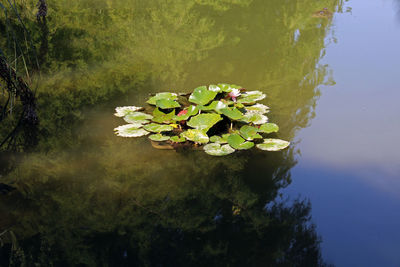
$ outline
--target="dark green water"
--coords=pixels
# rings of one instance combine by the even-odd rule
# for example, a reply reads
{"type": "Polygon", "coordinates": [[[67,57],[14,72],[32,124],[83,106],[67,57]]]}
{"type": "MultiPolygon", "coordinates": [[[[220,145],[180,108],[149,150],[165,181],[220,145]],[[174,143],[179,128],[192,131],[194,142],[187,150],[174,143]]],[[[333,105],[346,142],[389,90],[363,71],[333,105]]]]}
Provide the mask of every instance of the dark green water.
{"type": "MultiPolygon", "coordinates": [[[[341,39],[337,35],[337,22],[351,16],[351,2],[345,5],[340,1],[311,1],[211,0],[144,1],[102,0],[48,1],[49,11],[46,23],[35,22],[35,1],[20,1],[20,13],[35,45],[42,72],[41,80],[35,72],[32,78],[37,89],[39,123],[36,146],[21,146],[18,153],[2,153],[0,182],[12,185],[16,190],[0,195],[0,234],[4,244],[0,250],[0,265],[57,266],[322,266],[326,261],[343,266],[355,260],[337,250],[341,245],[320,246],[326,235],[314,224],[312,206],[321,204],[316,217],[330,213],[329,206],[335,199],[320,203],[307,188],[315,188],[316,192],[329,193],[329,188],[321,189],[303,178],[317,176],[336,177],[331,173],[320,173],[325,163],[314,140],[324,143],[325,135],[317,133],[332,126],[327,119],[319,129],[307,135],[301,130],[310,125],[316,115],[316,106],[323,90],[330,91],[338,86],[329,64],[340,58],[340,52],[329,61],[330,46],[341,39]],[[270,120],[280,125],[280,138],[292,141],[291,148],[282,152],[268,153],[252,150],[221,158],[211,157],[200,151],[179,152],[155,150],[146,138],[126,139],[113,135],[113,128],[124,123],[113,115],[115,106],[142,105],[150,93],[162,91],[188,92],[200,85],[219,82],[235,83],[251,90],[261,90],[269,96],[262,102],[271,107],[270,120]],[[315,13],[325,7],[332,12],[332,17],[316,17],[315,13]],[[312,166],[307,174],[300,172],[307,163],[312,166]],[[312,141],[300,142],[308,136],[314,136],[312,141]]],[[[6,37],[7,24],[4,15],[1,19],[1,45],[11,58],[13,54],[6,37]]],[[[3,136],[9,131],[12,121],[3,121],[0,129],[3,136]]],[[[342,144],[342,140],[331,137],[331,145],[342,144]]],[[[386,266],[394,266],[400,262],[394,259],[386,266]]],[[[19,22],[14,19],[14,27],[18,33],[19,22]]],[[[332,114],[335,110],[329,109],[320,114],[332,114]]],[[[383,256],[376,262],[385,262],[388,258],[383,256]]],[[[342,71],[346,63],[333,70],[342,71]]],[[[360,225],[353,224],[348,227],[354,229],[360,225]]],[[[355,184],[353,193],[361,187],[355,184]]],[[[339,153],[332,158],[343,158],[339,153]]],[[[345,40],[358,38],[344,36],[345,40]]],[[[0,2],[8,7],[7,1],[0,2]]]]}

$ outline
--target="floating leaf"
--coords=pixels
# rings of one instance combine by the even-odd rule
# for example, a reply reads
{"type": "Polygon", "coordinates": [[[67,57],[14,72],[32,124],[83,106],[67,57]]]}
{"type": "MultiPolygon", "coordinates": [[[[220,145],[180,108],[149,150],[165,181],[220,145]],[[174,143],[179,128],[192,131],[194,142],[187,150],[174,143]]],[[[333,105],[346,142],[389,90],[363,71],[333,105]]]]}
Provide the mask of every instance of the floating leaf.
{"type": "Polygon", "coordinates": [[[150,133],[141,128],[137,127],[137,124],[127,124],[115,128],[114,130],[118,136],[125,137],[138,137],[146,135],[150,133]]]}
{"type": "Polygon", "coordinates": [[[179,115],[179,114],[173,117],[173,119],[177,121],[181,121],[188,120],[190,116],[196,115],[199,111],[198,107],[196,106],[191,105],[180,112],[181,115],[179,115]]]}
{"type": "Polygon", "coordinates": [[[251,140],[259,138],[262,138],[262,136],[258,134],[258,128],[247,125],[245,125],[240,128],[240,133],[243,138],[247,140],[251,140]]]}
{"type": "Polygon", "coordinates": [[[290,142],[279,139],[264,139],[264,143],[255,145],[259,148],[259,149],[269,151],[277,151],[282,150],[286,148],[290,145],[290,142]]]}
{"type": "Polygon", "coordinates": [[[156,101],[156,106],[162,109],[167,109],[180,107],[180,104],[177,102],[173,100],[165,99],[161,99],[156,101]]]}
{"type": "Polygon", "coordinates": [[[221,86],[220,88],[218,85],[210,85],[208,89],[208,90],[218,93],[222,92],[221,86]]]}
{"type": "Polygon", "coordinates": [[[143,128],[148,131],[151,132],[159,133],[161,132],[172,131],[173,129],[173,127],[169,125],[158,124],[154,123],[149,123],[151,124],[144,125],[143,128]]]}
{"type": "Polygon", "coordinates": [[[115,109],[116,113],[114,115],[118,117],[123,117],[130,113],[132,113],[139,110],[143,109],[142,107],[130,106],[124,106],[122,107],[116,107],[115,109]]]}
{"type": "Polygon", "coordinates": [[[174,136],[170,138],[171,141],[177,143],[181,142],[185,142],[186,140],[184,137],[174,136]]]}
{"type": "Polygon", "coordinates": [[[268,120],[268,118],[264,115],[257,113],[246,113],[241,120],[242,121],[248,123],[252,123],[258,125],[266,123],[268,120]]]}
{"type": "Polygon", "coordinates": [[[218,113],[222,113],[221,110],[221,109],[228,108],[228,105],[225,103],[221,101],[212,101],[212,103],[207,106],[203,106],[202,109],[203,110],[213,110],[217,112],[218,113]]]}
{"type": "Polygon", "coordinates": [[[253,103],[260,100],[264,99],[266,96],[265,94],[260,91],[249,91],[244,93],[238,98],[238,102],[244,104],[248,104],[253,103]]]}
{"type": "Polygon", "coordinates": [[[222,118],[219,114],[211,113],[204,113],[195,116],[190,119],[187,123],[187,125],[196,129],[205,131],[206,132],[214,125],[219,121],[223,119],[222,118]]]}
{"type": "Polygon", "coordinates": [[[210,101],[214,99],[217,93],[217,92],[212,91],[208,90],[206,86],[202,86],[197,88],[196,88],[190,96],[189,99],[190,102],[200,105],[205,105],[209,103],[210,101]]]}
{"type": "Polygon", "coordinates": [[[231,134],[228,138],[228,142],[230,146],[236,149],[243,150],[252,148],[255,145],[253,144],[255,143],[246,141],[238,134],[231,134]]]}
{"type": "Polygon", "coordinates": [[[205,145],[203,149],[207,154],[215,156],[224,156],[232,153],[236,150],[229,145],[228,144],[224,145],[221,146],[220,144],[216,143],[212,143],[205,145]]]}
{"type": "Polygon", "coordinates": [[[154,96],[150,98],[147,102],[147,103],[152,105],[156,105],[157,100],[163,100],[161,99],[168,100],[176,100],[177,98],[177,94],[168,92],[161,92],[163,93],[158,93],[154,96]]]}
{"type": "Polygon", "coordinates": [[[228,143],[228,137],[231,135],[229,134],[225,134],[221,136],[219,136],[215,135],[211,137],[210,138],[210,142],[217,143],[221,144],[228,143]]]}
{"type": "Polygon", "coordinates": [[[224,108],[220,110],[222,114],[223,114],[233,120],[238,120],[242,119],[243,115],[244,114],[237,109],[238,108],[224,108]]]}
{"type": "Polygon", "coordinates": [[[269,107],[265,105],[261,104],[256,104],[251,106],[247,106],[246,109],[247,113],[253,113],[264,114],[269,112],[269,107]]]}
{"type": "Polygon", "coordinates": [[[190,129],[186,131],[182,133],[181,132],[181,136],[186,138],[187,139],[198,143],[205,144],[209,142],[209,138],[206,133],[203,132],[205,131],[194,129],[190,129]]]}
{"type": "Polygon", "coordinates": [[[157,108],[156,107],[153,111],[153,117],[152,121],[159,123],[166,123],[168,124],[175,121],[173,118],[174,118],[175,114],[175,110],[174,110],[169,113],[165,113],[160,110],[157,108]]]}
{"type": "Polygon", "coordinates": [[[149,122],[147,121],[153,118],[153,116],[152,115],[141,112],[132,112],[134,113],[130,113],[124,117],[124,120],[129,123],[139,123],[144,124],[149,122]]]}
{"type": "Polygon", "coordinates": [[[228,92],[228,93],[232,91],[232,89],[238,89],[242,88],[241,86],[230,84],[220,83],[222,84],[218,84],[218,87],[224,92],[228,92]]]}
{"type": "Polygon", "coordinates": [[[259,132],[268,133],[278,132],[279,130],[279,128],[277,124],[273,123],[266,123],[262,125],[261,125],[259,129],[259,132]]]}
{"type": "Polygon", "coordinates": [[[151,139],[153,141],[166,141],[170,139],[170,138],[171,137],[160,134],[151,134],[153,135],[149,135],[149,139],[151,139]]]}

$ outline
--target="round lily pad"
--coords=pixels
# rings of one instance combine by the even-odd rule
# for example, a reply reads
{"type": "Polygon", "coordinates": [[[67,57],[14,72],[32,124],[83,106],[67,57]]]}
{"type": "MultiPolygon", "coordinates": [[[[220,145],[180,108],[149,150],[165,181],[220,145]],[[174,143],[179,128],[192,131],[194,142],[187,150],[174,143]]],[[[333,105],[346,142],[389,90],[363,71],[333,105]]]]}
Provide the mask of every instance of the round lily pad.
{"type": "Polygon", "coordinates": [[[170,138],[171,137],[160,134],[151,134],[153,135],[149,135],[149,139],[151,139],[153,141],[166,141],[170,139],[170,138]]]}
{"type": "Polygon", "coordinates": [[[210,101],[214,99],[217,93],[217,92],[212,91],[208,90],[206,86],[202,86],[197,88],[196,88],[190,96],[189,99],[190,102],[200,105],[205,105],[209,103],[210,101]]]}
{"type": "Polygon", "coordinates": [[[259,129],[259,132],[268,133],[278,132],[279,130],[279,126],[277,124],[273,123],[264,123],[266,124],[262,124],[259,129]]]}
{"type": "Polygon", "coordinates": [[[150,120],[154,117],[152,115],[141,112],[135,112],[127,114],[124,118],[124,120],[129,123],[139,123],[143,124],[148,123],[148,120],[150,120]]]}
{"type": "Polygon", "coordinates": [[[189,119],[189,117],[190,117],[197,114],[199,112],[199,108],[197,106],[191,105],[190,106],[184,109],[172,118],[177,121],[184,121],[189,119]]]}
{"type": "Polygon", "coordinates": [[[116,107],[115,109],[116,113],[114,115],[118,117],[123,117],[130,113],[132,113],[139,110],[143,109],[142,107],[130,106],[124,106],[122,107],[116,107]]]}
{"type": "Polygon", "coordinates": [[[161,99],[168,100],[176,100],[178,96],[176,95],[178,94],[167,92],[160,92],[162,93],[158,93],[154,96],[150,98],[147,102],[147,103],[152,105],[156,105],[157,100],[163,100],[161,99]]]}
{"type": "Polygon", "coordinates": [[[159,133],[161,132],[172,131],[173,129],[173,127],[169,125],[158,124],[154,123],[149,123],[151,124],[144,125],[143,128],[148,131],[151,132],[159,133]]]}
{"type": "Polygon", "coordinates": [[[195,116],[190,119],[187,123],[187,125],[196,129],[205,131],[206,132],[214,125],[219,121],[223,119],[222,118],[219,114],[211,113],[204,113],[195,116]]]}
{"type": "Polygon", "coordinates": [[[238,120],[242,119],[243,115],[243,113],[239,110],[236,108],[224,108],[220,110],[222,114],[223,114],[233,120],[238,120]]]}
{"type": "Polygon", "coordinates": [[[258,134],[259,129],[256,127],[251,126],[247,125],[245,125],[240,128],[240,133],[243,138],[247,140],[251,140],[259,138],[262,138],[262,136],[258,134]]]}
{"type": "Polygon", "coordinates": [[[190,129],[186,131],[182,133],[181,132],[181,136],[191,141],[196,142],[201,144],[205,144],[209,142],[209,137],[203,132],[205,131],[194,129],[190,129]]]}
{"type": "Polygon", "coordinates": [[[269,112],[269,107],[265,105],[261,104],[257,103],[259,104],[257,104],[250,106],[246,106],[246,109],[247,113],[255,113],[264,114],[269,112]]]}
{"type": "Polygon", "coordinates": [[[206,145],[205,145],[203,149],[207,154],[215,156],[224,156],[233,153],[235,150],[229,144],[221,145],[217,143],[211,143],[206,145]]]}
{"type": "Polygon", "coordinates": [[[115,128],[114,130],[118,136],[125,137],[138,137],[147,135],[149,132],[141,128],[137,127],[139,125],[135,124],[127,124],[115,128]]]}
{"type": "Polygon", "coordinates": [[[249,91],[244,93],[238,98],[238,102],[243,104],[247,104],[254,103],[263,99],[267,96],[266,95],[260,91],[249,91]]]}
{"type": "Polygon", "coordinates": [[[256,145],[258,149],[269,151],[277,151],[282,150],[286,148],[290,145],[290,142],[279,139],[264,139],[264,143],[258,144],[256,145]]]}
{"type": "Polygon", "coordinates": [[[246,113],[241,120],[242,121],[248,123],[252,123],[258,125],[266,123],[268,120],[268,118],[264,115],[257,113],[246,113]]]}
{"type": "Polygon", "coordinates": [[[178,136],[174,136],[170,138],[171,141],[177,143],[184,142],[187,140],[183,137],[178,136]]]}
{"type": "Polygon", "coordinates": [[[175,114],[175,110],[170,111],[172,112],[166,113],[165,113],[161,111],[157,108],[156,107],[153,111],[153,117],[152,121],[154,122],[161,123],[170,123],[175,121],[174,118],[175,114]]]}
{"type": "Polygon", "coordinates": [[[245,140],[238,134],[231,134],[228,138],[228,144],[232,147],[239,150],[243,150],[252,148],[254,145],[254,143],[253,142],[249,142],[245,140]]]}
{"type": "Polygon", "coordinates": [[[228,143],[228,137],[231,135],[229,134],[225,134],[221,136],[219,136],[215,135],[211,137],[210,138],[210,142],[217,143],[221,144],[228,143]]]}
{"type": "Polygon", "coordinates": [[[156,106],[162,109],[167,109],[180,107],[180,104],[176,101],[168,99],[160,99],[156,101],[156,106]]]}

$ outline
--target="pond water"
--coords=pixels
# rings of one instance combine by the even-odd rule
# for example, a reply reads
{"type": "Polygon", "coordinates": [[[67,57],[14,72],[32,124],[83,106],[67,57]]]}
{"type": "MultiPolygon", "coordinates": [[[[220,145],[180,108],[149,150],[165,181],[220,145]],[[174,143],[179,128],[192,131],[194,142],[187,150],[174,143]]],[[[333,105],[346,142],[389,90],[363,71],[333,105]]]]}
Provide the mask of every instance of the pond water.
{"type": "MultiPolygon", "coordinates": [[[[128,1],[84,0],[48,2],[47,23],[36,22],[36,1],[17,1],[21,16],[32,37],[42,70],[41,80],[36,80],[39,120],[36,146],[23,145],[18,152],[1,153],[0,183],[12,186],[17,190],[0,192],[0,266],[101,266],[326,266],[400,266],[400,214],[400,148],[396,141],[400,129],[398,77],[400,73],[400,3],[396,1],[361,0],[339,1],[224,0],[128,1]],[[268,97],[261,102],[271,107],[268,118],[280,126],[278,137],[292,142],[289,149],[279,152],[246,151],[223,157],[211,157],[200,151],[177,152],[154,149],[147,138],[122,138],[114,135],[113,129],[124,121],[113,116],[115,106],[143,105],[149,94],[162,91],[189,92],[195,87],[220,82],[239,84],[248,89],[264,91],[268,97]]],[[[5,20],[2,16],[0,45],[7,47],[5,20]]],[[[10,128],[4,124],[0,126],[1,138],[10,128]]]]}

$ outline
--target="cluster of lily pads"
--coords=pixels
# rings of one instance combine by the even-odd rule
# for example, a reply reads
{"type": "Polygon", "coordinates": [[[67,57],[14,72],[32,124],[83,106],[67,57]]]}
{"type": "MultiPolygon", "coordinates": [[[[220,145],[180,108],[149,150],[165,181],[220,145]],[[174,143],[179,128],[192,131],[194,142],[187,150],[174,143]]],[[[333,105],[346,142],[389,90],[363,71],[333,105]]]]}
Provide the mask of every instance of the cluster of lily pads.
{"type": "Polygon", "coordinates": [[[265,94],[260,91],[248,91],[240,86],[227,84],[217,84],[219,85],[202,86],[197,88],[190,94],[179,94],[167,92],[158,93],[150,97],[147,102],[150,106],[154,106],[154,109],[132,106],[117,107],[115,115],[124,119],[128,124],[120,126],[114,129],[117,135],[123,137],[138,137],[148,135],[153,142],[162,142],[176,149],[180,145],[202,147],[206,153],[215,156],[221,156],[230,154],[237,150],[246,150],[255,146],[261,150],[274,151],[285,149],[290,143],[281,139],[269,138],[264,138],[263,135],[277,132],[280,128],[274,123],[269,123],[266,114],[270,111],[268,106],[256,102],[266,98],[265,94]]]}

